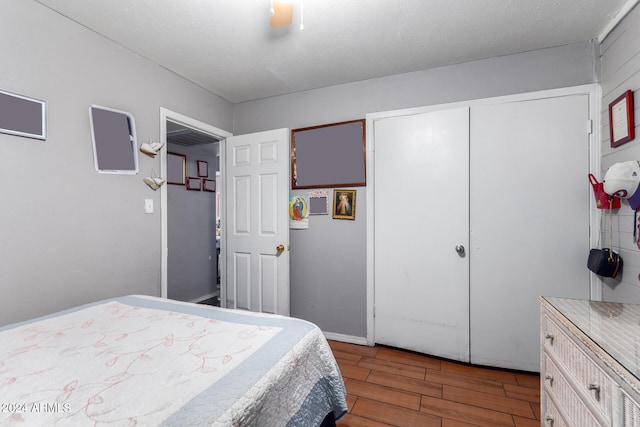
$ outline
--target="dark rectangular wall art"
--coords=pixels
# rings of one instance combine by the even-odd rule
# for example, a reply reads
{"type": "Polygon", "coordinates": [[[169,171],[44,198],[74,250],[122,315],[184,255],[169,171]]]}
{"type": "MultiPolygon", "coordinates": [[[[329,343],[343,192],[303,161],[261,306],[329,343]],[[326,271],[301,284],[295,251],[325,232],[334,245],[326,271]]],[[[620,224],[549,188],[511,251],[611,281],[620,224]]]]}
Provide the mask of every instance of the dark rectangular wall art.
{"type": "Polygon", "coordinates": [[[0,132],[20,136],[44,140],[46,140],[46,102],[0,90],[0,132]]]}
{"type": "Polygon", "coordinates": [[[357,120],[291,130],[292,170],[292,189],[356,186],[366,186],[365,119],[357,120]]]}
{"type": "Polygon", "coordinates": [[[138,163],[135,124],[133,117],[130,113],[96,105],[89,107],[95,169],[100,173],[125,174],[138,174],[138,163]]]}

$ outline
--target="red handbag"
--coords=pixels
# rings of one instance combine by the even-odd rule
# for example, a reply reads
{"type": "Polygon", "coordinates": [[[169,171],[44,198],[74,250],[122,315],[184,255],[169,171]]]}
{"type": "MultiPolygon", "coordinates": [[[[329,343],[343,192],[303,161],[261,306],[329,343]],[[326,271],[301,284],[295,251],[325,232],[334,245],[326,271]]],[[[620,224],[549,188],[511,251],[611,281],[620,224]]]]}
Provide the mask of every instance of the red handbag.
{"type": "Polygon", "coordinates": [[[593,189],[596,201],[596,205],[598,209],[616,209],[620,208],[620,199],[617,197],[611,197],[604,191],[602,182],[598,182],[593,174],[589,174],[589,179],[593,189]]]}

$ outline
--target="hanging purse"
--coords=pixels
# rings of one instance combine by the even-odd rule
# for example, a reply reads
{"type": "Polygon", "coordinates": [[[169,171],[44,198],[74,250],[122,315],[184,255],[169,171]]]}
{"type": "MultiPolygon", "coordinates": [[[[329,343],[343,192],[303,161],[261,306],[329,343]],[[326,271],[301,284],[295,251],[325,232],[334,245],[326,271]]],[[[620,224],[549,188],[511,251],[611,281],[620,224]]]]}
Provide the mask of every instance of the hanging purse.
{"type": "Polygon", "coordinates": [[[615,278],[622,268],[623,261],[619,254],[607,248],[601,249],[591,249],[589,254],[588,263],[588,268],[599,276],[615,278]]]}
{"type": "MultiPolygon", "coordinates": [[[[610,248],[595,249],[591,249],[589,254],[587,266],[589,270],[600,276],[615,278],[622,271],[623,261],[619,254],[612,250],[612,236],[613,232],[611,208],[609,209],[610,227],[610,248]]],[[[609,201],[610,206],[613,204],[609,201]]]]}

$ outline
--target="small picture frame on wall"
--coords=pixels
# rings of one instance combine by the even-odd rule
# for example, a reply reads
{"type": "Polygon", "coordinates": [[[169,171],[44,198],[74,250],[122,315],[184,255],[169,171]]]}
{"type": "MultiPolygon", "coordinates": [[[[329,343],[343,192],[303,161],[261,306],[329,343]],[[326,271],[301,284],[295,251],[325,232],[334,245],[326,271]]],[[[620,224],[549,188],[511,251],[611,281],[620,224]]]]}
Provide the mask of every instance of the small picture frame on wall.
{"type": "Polygon", "coordinates": [[[187,190],[200,191],[201,191],[202,180],[200,178],[192,177],[187,177],[186,186],[187,190]]]}
{"type": "Polygon", "coordinates": [[[186,156],[178,153],[168,152],[167,155],[167,184],[185,185],[186,181],[186,156]]]}
{"type": "Polygon", "coordinates": [[[329,215],[329,195],[327,190],[315,190],[308,193],[309,205],[309,215],[329,215]]]}
{"type": "Polygon", "coordinates": [[[634,113],[633,92],[628,90],[609,104],[610,143],[611,147],[617,147],[629,141],[634,139],[634,113]]]}
{"type": "Polygon", "coordinates": [[[206,161],[202,161],[198,160],[197,163],[197,173],[198,177],[202,177],[207,178],[208,176],[208,164],[206,161]]]}
{"type": "Polygon", "coordinates": [[[203,191],[214,192],[216,191],[216,181],[214,180],[207,179],[203,179],[203,191]]]}
{"type": "Polygon", "coordinates": [[[355,219],[356,205],[356,190],[339,190],[335,189],[333,193],[333,219],[344,219],[353,220],[355,219]]]}

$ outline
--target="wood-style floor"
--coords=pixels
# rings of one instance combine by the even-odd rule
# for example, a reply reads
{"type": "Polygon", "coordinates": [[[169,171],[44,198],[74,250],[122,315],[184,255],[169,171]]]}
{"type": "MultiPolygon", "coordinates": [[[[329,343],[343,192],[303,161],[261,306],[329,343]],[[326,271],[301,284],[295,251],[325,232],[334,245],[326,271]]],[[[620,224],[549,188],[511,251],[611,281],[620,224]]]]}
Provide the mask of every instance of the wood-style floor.
{"type": "Polygon", "coordinates": [[[527,427],[540,426],[540,402],[539,375],[473,366],[395,349],[377,346],[373,348],[334,341],[329,342],[341,371],[346,387],[349,412],[337,422],[337,427],[425,426],[454,427],[485,426],[489,427],[508,426],[527,427]]]}

